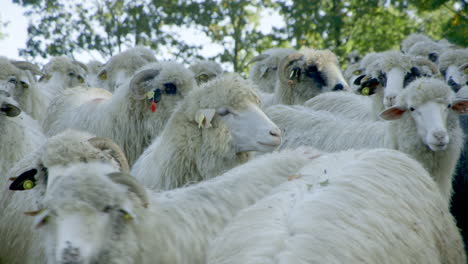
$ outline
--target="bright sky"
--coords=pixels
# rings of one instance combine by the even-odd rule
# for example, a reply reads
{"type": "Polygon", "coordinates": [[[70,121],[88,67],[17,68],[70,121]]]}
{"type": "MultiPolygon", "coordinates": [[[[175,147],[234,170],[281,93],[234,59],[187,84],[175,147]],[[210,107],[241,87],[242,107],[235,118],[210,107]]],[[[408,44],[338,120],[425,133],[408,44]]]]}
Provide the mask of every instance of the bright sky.
{"type": "MultiPolygon", "coordinates": [[[[11,0],[0,0],[0,21],[9,23],[6,27],[2,27],[2,30],[6,35],[4,39],[0,40],[0,56],[5,56],[11,59],[20,59],[18,49],[25,48],[25,44],[27,39],[27,29],[28,19],[23,14],[25,10],[21,5],[13,4],[11,0]]],[[[213,56],[222,51],[222,47],[219,45],[211,43],[208,37],[203,34],[196,33],[192,30],[176,30],[180,35],[181,38],[187,42],[203,46],[201,53],[204,56],[213,56]]],[[[260,24],[260,30],[265,33],[267,33],[271,30],[273,26],[279,27],[284,26],[284,22],[281,16],[270,11],[264,11],[262,14],[263,17],[260,24]]],[[[78,54],[77,58],[85,63],[93,59],[104,61],[98,53],[83,52],[85,53],[78,54]]],[[[47,62],[37,57],[37,62],[44,64],[47,62]]],[[[159,52],[167,54],[171,53],[164,50],[159,52]]],[[[164,56],[162,59],[171,59],[173,58],[164,56]]]]}

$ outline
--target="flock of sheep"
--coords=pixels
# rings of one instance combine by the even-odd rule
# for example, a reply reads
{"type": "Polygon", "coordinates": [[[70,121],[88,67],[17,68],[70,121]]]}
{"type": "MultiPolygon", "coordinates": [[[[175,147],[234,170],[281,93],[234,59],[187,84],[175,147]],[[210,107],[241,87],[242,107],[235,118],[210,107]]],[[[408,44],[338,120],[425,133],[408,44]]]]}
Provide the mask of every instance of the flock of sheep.
{"type": "Polygon", "coordinates": [[[103,65],[94,61],[86,64],[64,57],[53,58],[41,69],[32,63],[0,57],[0,241],[0,264],[31,263],[80,264],[113,263],[230,263],[466,263],[467,220],[465,216],[468,169],[468,149],[464,135],[468,133],[468,49],[455,46],[445,40],[435,41],[422,34],[411,34],[401,44],[401,50],[367,54],[362,58],[355,52],[348,54],[349,65],[343,75],[337,57],[329,50],[273,48],[252,59],[248,80],[235,73],[225,73],[217,62],[196,61],[188,67],[173,61],[158,61],[150,49],[135,47],[114,56],[103,65]]]}

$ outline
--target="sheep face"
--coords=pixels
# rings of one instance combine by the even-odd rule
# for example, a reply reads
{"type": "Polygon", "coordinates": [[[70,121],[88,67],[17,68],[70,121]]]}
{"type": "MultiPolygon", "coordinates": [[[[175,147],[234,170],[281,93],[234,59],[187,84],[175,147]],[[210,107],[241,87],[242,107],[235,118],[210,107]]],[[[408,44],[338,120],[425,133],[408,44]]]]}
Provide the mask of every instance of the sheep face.
{"type": "Polygon", "coordinates": [[[276,93],[282,93],[283,103],[290,104],[300,104],[322,92],[344,90],[351,90],[344,79],[337,63],[336,56],[329,51],[306,50],[302,53],[298,53],[292,54],[285,58],[280,65],[280,71],[279,76],[284,85],[276,87],[276,93]],[[290,91],[278,91],[278,89],[285,89],[290,91]]]}
{"type": "Polygon", "coordinates": [[[109,166],[94,163],[84,166],[73,166],[63,169],[61,177],[57,177],[55,181],[49,185],[44,200],[44,209],[36,217],[36,226],[45,238],[48,263],[108,263],[109,259],[122,258],[125,263],[133,263],[134,255],[138,252],[135,244],[126,246],[125,253],[117,245],[123,239],[127,241],[138,241],[133,229],[133,222],[136,221],[131,200],[127,188],[114,182],[108,177],[98,175],[110,173],[115,169],[109,166]]]}
{"type": "Polygon", "coordinates": [[[414,122],[419,136],[424,144],[429,147],[432,151],[440,151],[446,149],[450,140],[448,132],[447,123],[448,119],[453,118],[452,112],[460,114],[466,114],[468,107],[468,100],[461,100],[455,101],[453,92],[448,87],[438,80],[432,79],[430,84],[427,84],[428,88],[424,87],[425,83],[418,82],[410,88],[404,91],[398,99],[398,105],[387,109],[381,113],[381,117],[388,120],[397,119],[401,118],[406,111],[414,122]]]}
{"type": "Polygon", "coordinates": [[[173,109],[177,102],[181,100],[192,88],[197,86],[193,73],[182,65],[175,62],[160,62],[158,63],[152,63],[147,65],[134,75],[130,83],[130,88],[132,92],[132,97],[136,100],[145,100],[144,108],[155,112],[157,108],[173,109]]]}
{"type": "Polygon", "coordinates": [[[458,67],[454,65],[450,65],[447,69],[445,73],[445,78],[448,85],[450,85],[454,92],[458,92],[464,85],[468,85],[468,63],[465,64],[458,67]]]}
{"type": "Polygon", "coordinates": [[[60,84],[63,86],[62,89],[69,88],[81,85],[87,85],[86,79],[87,77],[87,69],[85,65],[76,61],[73,61],[65,57],[57,57],[52,59],[49,63],[45,65],[43,70],[45,74],[39,79],[39,82],[47,83],[60,84]]]}
{"type": "Polygon", "coordinates": [[[240,110],[233,110],[229,108],[223,107],[217,109],[216,113],[219,117],[220,121],[225,124],[230,134],[237,153],[252,151],[271,152],[279,146],[281,142],[281,133],[279,129],[265,114],[256,104],[248,104],[248,106],[240,110]]]}

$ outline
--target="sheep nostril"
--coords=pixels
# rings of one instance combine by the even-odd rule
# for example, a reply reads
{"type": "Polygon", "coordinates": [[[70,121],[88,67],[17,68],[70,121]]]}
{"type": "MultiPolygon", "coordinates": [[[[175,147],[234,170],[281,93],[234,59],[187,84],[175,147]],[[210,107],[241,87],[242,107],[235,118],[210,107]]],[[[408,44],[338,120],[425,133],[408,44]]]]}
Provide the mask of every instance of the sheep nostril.
{"type": "Polygon", "coordinates": [[[344,88],[345,87],[341,84],[337,84],[333,89],[335,91],[343,90],[344,88]]]}
{"type": "Polygon", "coordinates": [[[271,136],[277,137],[281,137],[281,132],[280,130],[276,128],[277,129],[270,130],[269,133],[271,136]]]}

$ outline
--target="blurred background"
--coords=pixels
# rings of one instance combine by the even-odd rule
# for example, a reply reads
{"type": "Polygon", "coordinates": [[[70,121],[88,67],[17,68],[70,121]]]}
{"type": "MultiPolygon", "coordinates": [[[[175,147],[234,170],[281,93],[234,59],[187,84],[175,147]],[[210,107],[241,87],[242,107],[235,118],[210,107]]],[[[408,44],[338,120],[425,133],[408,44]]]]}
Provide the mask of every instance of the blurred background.
{"type": "Polygon", "coordinates": [[[466,47],[468,42],[468,10],[466,1],[428,0],[392,0],[388,1],[370,0],[296,0],[290,1],[198,0],[83,0],[79,1],[59,0],[0,0],[0,55],[43,63],[52,56],[65,55],[84,62],[91,60],[106,61],[113,55],[136,45],[151,47],[160,59],[174,59],[180,62],[187,62],[197,58],[218,61],[227,71],[247,72],[246,64],[254,56],[271,47],[280,47],[330,49],[342,59],[341,64],[346,67],[345,55],[356,49],[361,54],[399,48],[400,41],[411,33],[420,32],[436,39],[445,38],[455,44],[466,47]]]}

